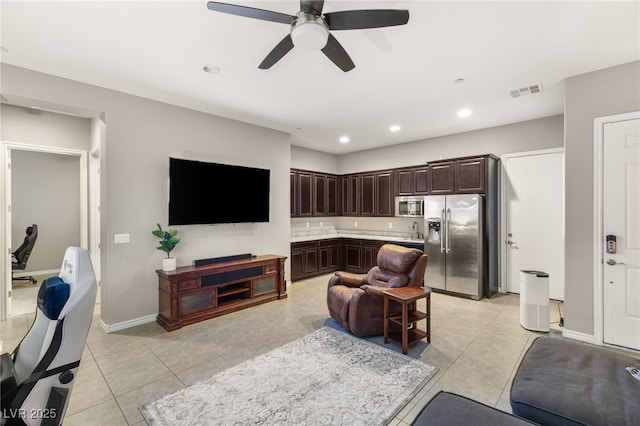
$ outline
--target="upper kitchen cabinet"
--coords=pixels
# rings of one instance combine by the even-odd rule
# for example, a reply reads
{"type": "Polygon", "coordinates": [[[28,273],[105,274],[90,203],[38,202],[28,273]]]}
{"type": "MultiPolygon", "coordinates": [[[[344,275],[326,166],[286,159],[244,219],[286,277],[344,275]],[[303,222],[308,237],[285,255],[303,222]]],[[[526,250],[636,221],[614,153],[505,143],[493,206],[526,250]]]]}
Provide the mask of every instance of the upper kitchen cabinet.
{"type": "Polygon", "coordinates": [[[340,188],[338,182],[338,176],[328,175],[326,178],[326,202],[327,206],[326,208],[327,216],[340,216],[340,204],[341,198],[339,194],[340,188]]]}
{"type": "Polygon", "coordinates": [[[465,157],[429,163],[428,168],[429,186],[430,184],[429,194],[456,194],[475,193],[486,194],[488,187],[489,170],[497,162],[497,157],[490,155],[465,157]]]}
{"type": "Polygon", "coordinates": [[[372,174],[363,174],[360,176],[361,182],[361,203],[360,210],[361,216],[375,216],[375,204],[376,200],[375,187],[375,174],[371,173],[372,174]]]}
{"type": "Polygon", "coordinates": [[[373,216],[377,217],[394,216],[393,170],[377,171],[360,175],[361,183],[361,190],[362,194],[360,212],[360,216],[373,216]]]}
{"type": "Polygon", "coordinates": [[[428,168],[425,164],[425,166],[397,169],[394,172],[395,195],[398,196],[428,195],[428,168]]]}
{"type": "Polygon", "coordinates": [[[389,170],[375,173],[375,216],[394,216],[394,203],[393,180],[393,170],[389,170]]]}
{"type": "Polygon", "coordinates": [[[340,201],[338,181],[338,176],[301,170],[291,169],[291,176],[290,180],[291,188],[291,217],[335,216],[340,215],[340,201]]]}
{"type": "Polygon", "coordinates": [[[316,216],[325,216],[327,209],[327,190],[326,192],[327,179],[326,175],[322,175],[313,173],[313,215],[316,216]]]}
{"type": "Polygon", "coordinates": [[[484,157],[479,157],[456,161],[454,171],[455,175],[454,182],[455,193],[485,193],[487,185],[486,180],[486,167],[487,159],[484,157]]]}
{"type": "Polygon", "coordinates": [[[356,174],[346,175],[340,177],[341,183],[341,210],[343,216],[360,216],[361,184],[361,176],[356,174]]]}
{"type": "Polygon", "coordinates": [[[297,176],[297,172],[291,169],[290,174],[290,217],[298,217],[298,200],[297,193],[298,187],[297,176]]]}
{"type": "Polygon", "coordinates": [[[431,163],[428,165],[429,193],[434,195],[441,194],[450,194],[454,193],[454,161],[445,161],[443,162],[431,163]]]}
{"type": "Polygon", "coordinates": [[[296,192],[297,198],[297,213],[297,217],[309,217],[313,216],[314,209],[313,206],[313,175],[311,172],[297,171],[297,183],[298,187],[296,192]]]}

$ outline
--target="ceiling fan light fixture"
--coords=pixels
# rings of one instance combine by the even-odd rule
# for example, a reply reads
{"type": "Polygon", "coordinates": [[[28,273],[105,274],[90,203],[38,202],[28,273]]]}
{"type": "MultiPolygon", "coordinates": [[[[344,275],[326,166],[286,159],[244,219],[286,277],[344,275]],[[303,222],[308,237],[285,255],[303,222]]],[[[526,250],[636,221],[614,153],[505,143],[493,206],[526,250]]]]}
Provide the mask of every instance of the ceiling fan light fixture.
{"type": "Polygon", "coordinates": [[[316,51],[323,49],[327,43],[329,35],[329,31],[327,25],[317,16],[304,13],[301,13],[296,22],[292,25],[291,32],[291,36],[294,46],[305,50],[316,51]]]}

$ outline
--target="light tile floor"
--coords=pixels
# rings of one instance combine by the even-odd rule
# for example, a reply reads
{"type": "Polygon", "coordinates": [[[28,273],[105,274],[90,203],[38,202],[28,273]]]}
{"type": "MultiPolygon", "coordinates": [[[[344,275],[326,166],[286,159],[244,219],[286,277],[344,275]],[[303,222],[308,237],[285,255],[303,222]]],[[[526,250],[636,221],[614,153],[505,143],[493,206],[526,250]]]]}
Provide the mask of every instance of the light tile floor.
{"type": "MultiPolygon", "coordinates": [[[[65,418],[64,425],[146,425],[137,407],[195,383],[229,367],[283,345],[325,325],[339,326],[329,317],[326,305],[326,291],[329,274],[292,283],[288,288],[288,298],[247,309],[168,332],[154,322],[107,335],[101,327],[97,308],[65,418]]],[[[433,293],[431,298],[432,330],[431,343],[418,342],[409,347],[409,356],[421,359],[438,367],[438,372],[422,390],[398,415],[392,424],[405,425],[412,421],[426,402],[440,390],[452,391],[510,412],[509,389],[516,368],[525,351],[537,336],[548,334],[528,331],[519,324],[519,295],[501,294],[479,301],[433,293]]],[[[0,323],[0,333],[5,351],[11,351],[26,333],[34,318],[33,313],[14,317],[0,323]]],[[[552,335],[560,338],[558,302],[551,302],[552,335]]],[[[400,344],[392,342],[387,346],[401,352],[400,344]]],[[[384,345],[381,336],[368,339],[384,345]]]]}

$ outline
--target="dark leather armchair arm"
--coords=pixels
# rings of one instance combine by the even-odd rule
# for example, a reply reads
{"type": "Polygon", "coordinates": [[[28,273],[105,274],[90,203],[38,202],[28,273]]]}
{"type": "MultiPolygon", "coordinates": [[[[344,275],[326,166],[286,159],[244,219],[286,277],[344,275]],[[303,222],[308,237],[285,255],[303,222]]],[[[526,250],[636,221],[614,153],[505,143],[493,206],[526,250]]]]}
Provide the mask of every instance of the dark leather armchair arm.
{"type": "Polygon", "coordinates": [[[373,298],[374,299],[378,299],[382,301],[384,297],[383,292],[384,291],[388,289],[389,288],[383,287],[378,287],[366,284],[361,286],[361,289],[363,289],[367,295],[373,298]]]}
{"type": "Polygon", "coordinates": [[[334,285],[344,285],[350,287],[360,287],[366,283],[367,274],[356,274],[340,271],[338,271],[330,278],[328,286],[330,287],[334,285]]]}

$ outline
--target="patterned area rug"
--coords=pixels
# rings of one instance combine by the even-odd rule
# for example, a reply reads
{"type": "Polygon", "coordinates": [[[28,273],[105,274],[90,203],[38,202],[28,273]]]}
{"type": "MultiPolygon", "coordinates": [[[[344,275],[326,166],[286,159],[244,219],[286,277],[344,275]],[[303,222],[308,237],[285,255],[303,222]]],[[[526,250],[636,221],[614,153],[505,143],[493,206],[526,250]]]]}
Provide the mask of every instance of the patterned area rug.
{"type": "Polygon", "coordinates": [[[436,373],[436,367],[329,327],[324,327],[279,348],[226,370],[204,381],[142,406],[140,411],[151,426],[260,424],[305,425],[368,425],[384,424],[391,420],[430,379],[436,373]]]}

